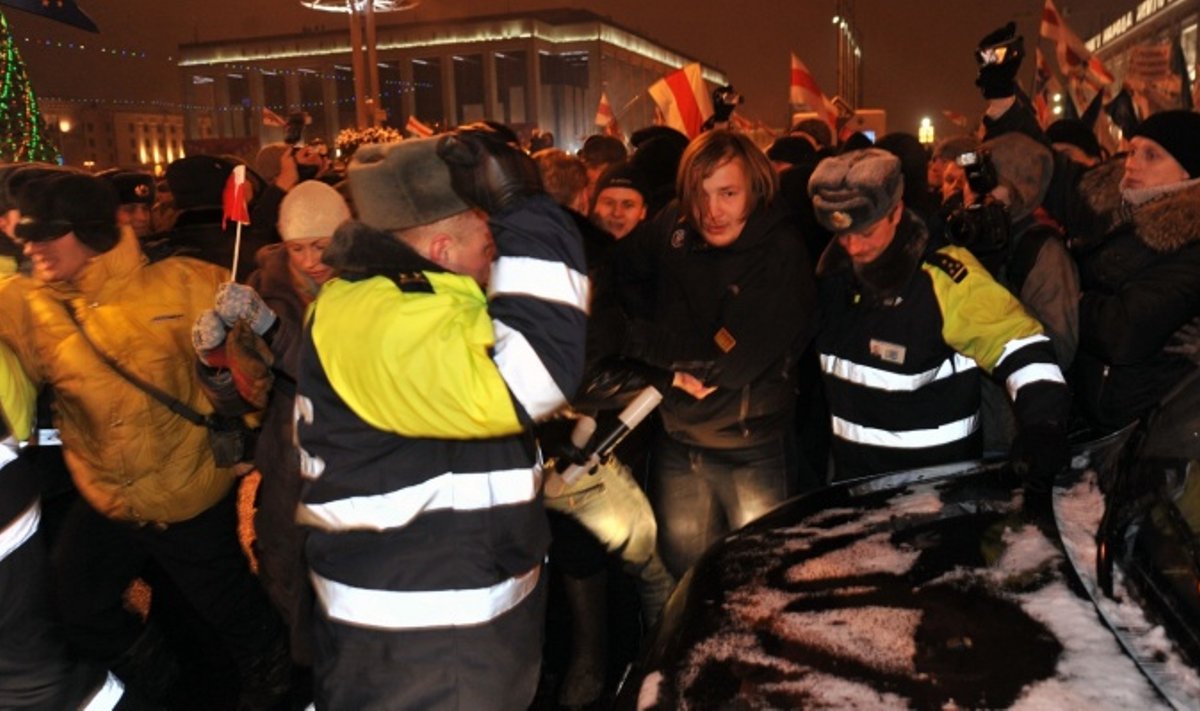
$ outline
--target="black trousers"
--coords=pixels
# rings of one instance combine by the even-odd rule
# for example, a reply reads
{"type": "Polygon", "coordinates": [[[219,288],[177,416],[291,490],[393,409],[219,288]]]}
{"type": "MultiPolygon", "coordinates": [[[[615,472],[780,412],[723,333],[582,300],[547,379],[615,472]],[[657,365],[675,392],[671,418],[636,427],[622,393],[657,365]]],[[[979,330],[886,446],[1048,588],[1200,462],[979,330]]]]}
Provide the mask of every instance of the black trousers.
{"type": "Polygon", "coordinates": [[[285,630],[251,570],[237,538],[236,487],[226,497],[196,517],[160,529],[151,525],[140,527],[107,519],[81,499],[68,514],[53,553],[55,592],[66,636],[78,653],[104,661],[114,660],[131,647],[143,631],[140,619],[123,608],[122,593],[151,560],[171,580],[204,622],[213,626],[245,678],[252,665],[280,643],[285,630]]]}

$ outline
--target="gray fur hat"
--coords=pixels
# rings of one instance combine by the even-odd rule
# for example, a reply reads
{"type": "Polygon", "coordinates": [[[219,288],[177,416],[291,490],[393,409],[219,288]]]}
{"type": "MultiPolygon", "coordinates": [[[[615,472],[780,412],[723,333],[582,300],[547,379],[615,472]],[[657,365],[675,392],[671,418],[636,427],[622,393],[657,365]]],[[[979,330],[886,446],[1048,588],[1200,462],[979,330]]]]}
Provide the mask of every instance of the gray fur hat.
{"type": "Polygon", "coordinates": [[[438,137],[392,143],[363,145],[355,152],[347,174],[351,195],[360,221],[375,229],[393,232],[433,223],[468,210],[470,206],[453,190],[449,167],[437,154],[438,137]]]}
{"type": "Polygon", "coordinates": [[[820,224],[836,235],[862,232],[889,213],[901,198],[904,186],[900,160],[890,152],[876,148],[866,148],[827,158],[819,163],[810,178],[808,192],[813,201],[814,212],[820,224]]]}
{"type": "Polygon", "coordinates": [[[981,148],[989,153],[995,170],[997,182],[1008,189],[1009,196],[1007,201],[1011,218],[1015,222],[1032,213],[1044,200],[1049,187],[1054,167],[1054,159],[1051,150],[1036,140],[1020,132],[1009,132],[983,143],[981,148]]]}

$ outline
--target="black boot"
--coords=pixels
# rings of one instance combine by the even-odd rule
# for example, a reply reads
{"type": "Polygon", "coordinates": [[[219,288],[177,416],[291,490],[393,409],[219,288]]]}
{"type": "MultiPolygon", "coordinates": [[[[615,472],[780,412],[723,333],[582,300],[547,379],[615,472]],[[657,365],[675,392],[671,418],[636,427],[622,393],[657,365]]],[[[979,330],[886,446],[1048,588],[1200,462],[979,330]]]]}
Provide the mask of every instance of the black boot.
{"type": "Polygon", "coordinates": [[[559,690],[558,703],[562,706],[570,708],[582,708],[594,703],[603,695],[606,682],[607,658],[607,626],[606,571],[587,578],[574,578],[568,575],[563,576],[565,592],[572,619],[571,660],[565,677],[559,690]]]}
{"type": "Polygon", "coordinates": [[[142,633],[128,649],[109,665],[113,673],[132,691],[139,697],[153,704],[163,704],[181,677],[181,668],[175,654],[169,645],[166,637],[156,624],[151,623],[146,625],[142,633]]]}

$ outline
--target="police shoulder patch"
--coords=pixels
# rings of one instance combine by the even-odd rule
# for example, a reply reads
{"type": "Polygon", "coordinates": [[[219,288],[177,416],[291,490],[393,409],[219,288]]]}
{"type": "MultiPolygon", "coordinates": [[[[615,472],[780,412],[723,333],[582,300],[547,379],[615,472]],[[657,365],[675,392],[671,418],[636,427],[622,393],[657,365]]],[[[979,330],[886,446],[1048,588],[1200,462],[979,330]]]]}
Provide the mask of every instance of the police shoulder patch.
{"type": "Polygon", "coordinates": [[[392,280],[402,292],[409,293],[434,293],[434,288],[424,273],[419,271],[406,271],[397,273],[391,276],[392,280]]]}
{"type": "Polygon", "coordinates": [[[956,283],[960,283],[968,274],[968,269],[964,263],[947,254],[940,252],[936,252],[926,257],[925,262],[939,269],[944,272],[956,283]]]}

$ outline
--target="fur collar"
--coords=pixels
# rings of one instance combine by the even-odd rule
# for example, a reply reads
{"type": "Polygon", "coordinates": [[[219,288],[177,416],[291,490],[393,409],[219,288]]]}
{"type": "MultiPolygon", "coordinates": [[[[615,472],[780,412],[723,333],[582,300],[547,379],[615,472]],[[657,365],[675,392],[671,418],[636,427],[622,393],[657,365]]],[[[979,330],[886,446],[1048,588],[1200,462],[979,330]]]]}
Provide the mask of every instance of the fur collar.
{"type": "Polygon", "coordinates": [[[929,235],[924,223],[909,210],[905,210],[893,241],[877,260],[856,271],[850,259],[836,238],[831,241],[819,260],[817,271],[818,278],[844,274],[860,285],[867,300],[872,303],[880,303],[899,295],[905,288],[918,269],[929,242],[929,235]]]}
{"type": "Polygon", "coordinates": [[[348,221],[337,229],[322,259],[336,270],[340,276],[351,279],[382,275],[393,276],[402,272],[425,271],[441,272],[446,271],[420,255],[408,245],[390,233],[372,228],[359,221],[348,221]]]}
{"type": "Polygon", "coordinates": [[[1162,253],[1174,252],[1193,242],[1200,241],[1200,197],[1200,185],[1191,185],[1132,207],[1121,197],[1120,182],[1123,172],[1123,162],[1117,158],[1090,170],[1081,177],[1079,188],[1093,213],[1097,215],[1106,234],[1120,227],[1131,225],[1137,238],[1150,249],[1162,253]]]}

